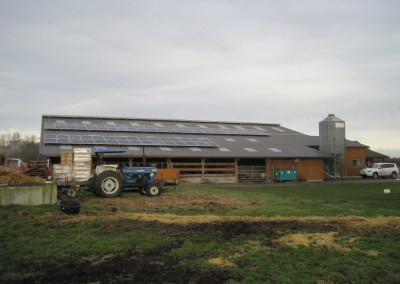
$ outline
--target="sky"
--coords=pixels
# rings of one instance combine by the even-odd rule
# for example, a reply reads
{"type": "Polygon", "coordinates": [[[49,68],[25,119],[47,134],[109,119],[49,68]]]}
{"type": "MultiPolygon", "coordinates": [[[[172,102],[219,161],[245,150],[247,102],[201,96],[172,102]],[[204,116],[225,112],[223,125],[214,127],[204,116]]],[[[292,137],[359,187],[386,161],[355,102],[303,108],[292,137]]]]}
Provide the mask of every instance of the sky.
{"type": "Polygon", "coordinates": [[[396,0],[135,0],[47,0],[0,0],[0,132],[15,132],[40,135],[42,114],[229,121],[273,123],[310,135],[318,135],[320,121],[332,113],[346,122],[346,138],[369,146],[373,150],[394,157],[400,157],[400,133],[399,129],[400,91],[400,1],[396,0]]]}

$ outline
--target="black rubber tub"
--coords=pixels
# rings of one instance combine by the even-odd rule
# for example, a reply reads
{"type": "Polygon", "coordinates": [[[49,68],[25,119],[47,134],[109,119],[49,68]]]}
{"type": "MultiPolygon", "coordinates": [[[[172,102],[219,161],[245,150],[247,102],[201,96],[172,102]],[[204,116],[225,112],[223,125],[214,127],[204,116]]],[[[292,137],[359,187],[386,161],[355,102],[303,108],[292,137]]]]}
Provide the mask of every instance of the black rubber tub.
{"type": "Polygon", "coordinates": [[[79,214],[80,210],[80,203],[76,201],[68,200],[64,200],[60,202],[60,207],[62,212],[67,214],[70,215],[74,215],[79,214]]]}

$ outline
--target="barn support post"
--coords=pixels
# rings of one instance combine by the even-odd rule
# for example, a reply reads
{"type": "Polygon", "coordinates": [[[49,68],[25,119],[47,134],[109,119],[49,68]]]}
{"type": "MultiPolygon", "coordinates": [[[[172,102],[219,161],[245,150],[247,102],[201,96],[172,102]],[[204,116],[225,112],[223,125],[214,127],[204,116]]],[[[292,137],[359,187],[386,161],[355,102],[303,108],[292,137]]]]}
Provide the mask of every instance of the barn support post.
{"type": "Polygon", "coordinates": [[[265,159],[265,170],[266,168],[265,177],[265,182],[270,182],[271,180],[269,174],[269,163],[270,159],[266,158],[265,159]]]}
{"type": "Polygon", "coordinates": [[[167,161],[167,169],[172,169],[173,167],[173,163],[169,157],[166,161],[167,161]]]}
{"type": "Polygon", "coordinates": [[[147,165],[146,156],[145,151],[145,147],[142,147],[142,152],[143,150],[142,154],[142,158],[143,166],[146,167],[147,165]]]}
{"type": "Polygon", "coordinates": [[[238,183],[238,163],[240,159],[234,159],[235,174],[236,183],[238,183]]]}
{"type": "Polygon", "coordinates": [[[203,179],[205,176],[205,163],[206,159],[201,159],[201,162],[202,174],[203,179]]]}

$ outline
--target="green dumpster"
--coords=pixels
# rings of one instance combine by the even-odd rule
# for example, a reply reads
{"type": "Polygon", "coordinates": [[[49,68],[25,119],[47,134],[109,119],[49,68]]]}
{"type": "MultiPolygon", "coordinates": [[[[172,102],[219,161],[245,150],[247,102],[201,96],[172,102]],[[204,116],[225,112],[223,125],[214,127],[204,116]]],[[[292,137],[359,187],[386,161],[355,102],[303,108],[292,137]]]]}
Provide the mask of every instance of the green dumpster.
{"type": "Polygon", "coordinates": [[[293,181],[297,180],[297,169],[276,169],[275,172],[275,180],[278,181],[293,181]]]}

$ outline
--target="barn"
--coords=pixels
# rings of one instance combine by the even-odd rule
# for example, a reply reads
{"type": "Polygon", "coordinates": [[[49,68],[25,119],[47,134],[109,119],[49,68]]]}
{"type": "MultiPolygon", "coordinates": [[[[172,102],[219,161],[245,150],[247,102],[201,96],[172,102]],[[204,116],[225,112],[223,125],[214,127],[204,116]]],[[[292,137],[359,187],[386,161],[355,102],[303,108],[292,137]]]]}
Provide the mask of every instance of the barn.
{"type": "MultiPolygon", "coordinates": [[[[49,159],[50,164],[60,163],[61,152],[71,152],[76,148],[88,147],[92,150],[108,148],[126,150],[124,153],[109,154],[105,157],[106,162],[134,166],[153,165],[160,169],[179,169],[181,182],[208,183],[270,182],[275,180],[279,170],[290,169],[295,170],[297,180],[312,181],[322,180],[326,177],[328,161],[334,158],[332,154],[320,151],[320,137],[306,135],[282,126],[278,123],[259,123],[189,120],[151,119],[111,117],[52,115],[42,115],[40,155],[49,159]]],[[[342,176],[358,176],[360,169],[365,166],[367,146],[354,141],[345,140],[346,152],[345,157],[340,163],[342,176]]]]}

